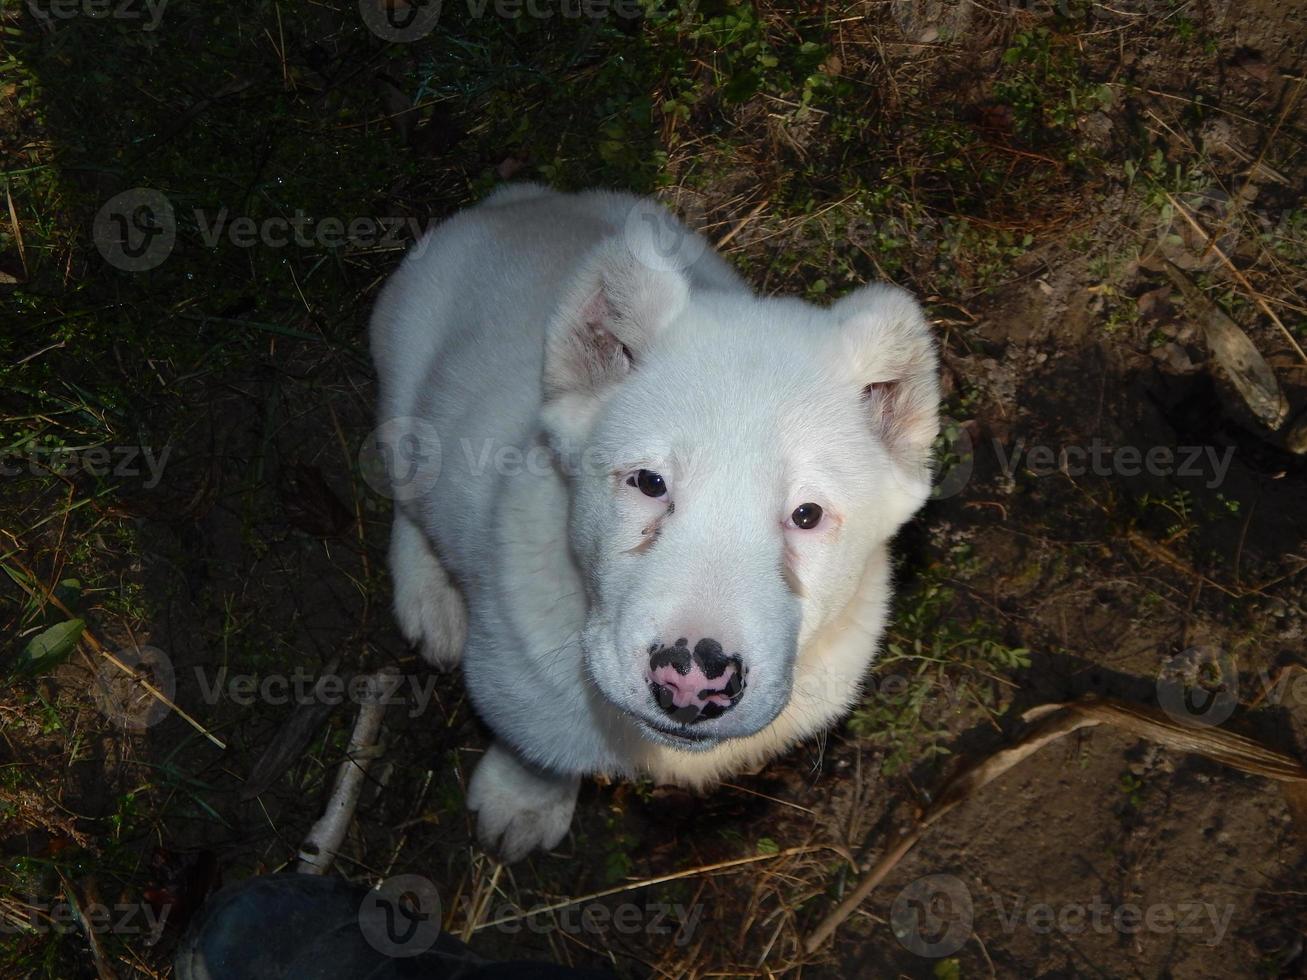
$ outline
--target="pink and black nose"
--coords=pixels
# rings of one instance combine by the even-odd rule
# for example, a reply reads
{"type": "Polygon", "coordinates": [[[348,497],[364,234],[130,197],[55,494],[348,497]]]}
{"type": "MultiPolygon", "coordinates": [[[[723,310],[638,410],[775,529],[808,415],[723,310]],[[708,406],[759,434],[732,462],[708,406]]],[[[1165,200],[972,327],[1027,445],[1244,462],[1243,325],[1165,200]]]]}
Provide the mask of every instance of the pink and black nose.
{"type": "Polygon", "coordinates": [[[662,710],[675,721],[687,725],[718,717],[733,707],[741,699],[746,685],[741,657],[724,655],[721,643],[709,638],[699,639],[691,651],[686,638],[679,638],[674,645],[662,646],[656,643],[650,647],[650,660],[647,679],[652,696],[662,710]]]}

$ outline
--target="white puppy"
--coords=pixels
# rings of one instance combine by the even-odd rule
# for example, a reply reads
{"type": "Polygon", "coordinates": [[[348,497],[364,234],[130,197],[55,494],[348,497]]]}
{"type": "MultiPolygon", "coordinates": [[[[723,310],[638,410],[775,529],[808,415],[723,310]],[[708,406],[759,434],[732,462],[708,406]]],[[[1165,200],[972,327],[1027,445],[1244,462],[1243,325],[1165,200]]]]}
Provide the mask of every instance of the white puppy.
{"type": "Polygon", "coordinates": [[[793,298],[759,298],[705,243],[652,201],[618,193],[561,194],[535,185],[512,185],[440,225],[419,242],[383,290],[371,323],[371,344],[381,384],[378,439],[396,502],[390,557],[400,629],[436,665],[462,663],[472,702],[498,737],[473,774],[468,800],[483,844],[509,861],[558,844],[569,828],[581,775],[650,775],[658,781],[701,786],[766,760],[839,719],[857,699],[863,674],[878,650],[891,589],[887,541],[928,497],[930,445],[937,431],[937,360],[929,330],[916,303],[898,288],[871,284],[823,310],[793,298]]]}

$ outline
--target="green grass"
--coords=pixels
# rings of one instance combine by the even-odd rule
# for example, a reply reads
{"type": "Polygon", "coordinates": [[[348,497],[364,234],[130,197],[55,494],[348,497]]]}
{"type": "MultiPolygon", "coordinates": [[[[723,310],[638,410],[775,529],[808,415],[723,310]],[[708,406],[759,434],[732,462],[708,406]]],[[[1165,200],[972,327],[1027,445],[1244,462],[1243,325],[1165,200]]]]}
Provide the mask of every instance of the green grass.
{"type": "Polygon", "coordinates": [[[980,575],[980,563],[963,547],[921,571],[908,590],[898,597],[893,626],[869,684],[870,692],[852,714],[849,729],[884,751],[881,772],[892,776],[907,767],[950,753],[947,745],[961,728],[1003,715],[1011,683],[1003,679],[1031,663],[1031,651],[1005,642],[993,623],[978,616],[955,585],[980,575]]]}

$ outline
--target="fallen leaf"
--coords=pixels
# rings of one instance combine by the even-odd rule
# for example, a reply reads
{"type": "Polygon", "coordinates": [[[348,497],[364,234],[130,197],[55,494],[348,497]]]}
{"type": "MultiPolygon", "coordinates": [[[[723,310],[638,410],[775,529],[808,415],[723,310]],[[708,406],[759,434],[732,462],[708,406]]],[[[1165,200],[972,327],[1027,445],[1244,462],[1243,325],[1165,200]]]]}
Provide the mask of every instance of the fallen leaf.
{"type": "Polygon", "coordinates": [[[72,619],[50,627],[32,638],[17,659],[16,666],[22,673],[33,674],[48,671],[64,661],[74,649],[85,628],[85,622],[80,619],[72,619]]]}

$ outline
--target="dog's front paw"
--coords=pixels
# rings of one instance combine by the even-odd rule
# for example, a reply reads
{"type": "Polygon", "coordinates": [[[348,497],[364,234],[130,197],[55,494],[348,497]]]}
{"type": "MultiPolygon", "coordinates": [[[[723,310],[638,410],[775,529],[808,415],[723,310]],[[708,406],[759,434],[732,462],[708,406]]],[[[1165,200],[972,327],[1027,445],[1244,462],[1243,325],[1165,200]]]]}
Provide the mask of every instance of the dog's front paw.
{"type": "Polygon", "coordinates": [[[476,814],[478,838],[483,848],[506,863],[517,862],[535,849],[551,849],[561,842],[570,826],[579,787],[579,777],[548,773],[529,766],[497,741],[491,746],[473,774],[467,798],[468,809],[476,814]]]}
{"type": "Polygon", "coordinates": [[[401,633],[409,643],[417,647],[425,659],[436,668],[448,669],[459,663],[466,635],[466,612],[463,597],[458,593],[421,530],[400,510],[394,516],[389,559],[394,587],[394,610],[401,633]]]}

